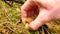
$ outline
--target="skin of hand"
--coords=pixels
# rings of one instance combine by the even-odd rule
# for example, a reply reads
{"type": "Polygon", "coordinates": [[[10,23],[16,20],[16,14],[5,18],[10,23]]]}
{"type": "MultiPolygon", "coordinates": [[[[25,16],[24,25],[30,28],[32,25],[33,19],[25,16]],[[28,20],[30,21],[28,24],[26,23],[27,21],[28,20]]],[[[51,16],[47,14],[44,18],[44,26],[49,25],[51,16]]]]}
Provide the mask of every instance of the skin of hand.
{"type": "Polygon", "coordinates": [[[60,0],[27,0],[21,8],[22,21],[25,25],[25,21],[27,17],[30,17],[34,15],[38,15],[36,19],[29,24],[29,28],[33,30],[36,30],[41,26],[47,22],[53,20],[60,20],[60,0]]]}

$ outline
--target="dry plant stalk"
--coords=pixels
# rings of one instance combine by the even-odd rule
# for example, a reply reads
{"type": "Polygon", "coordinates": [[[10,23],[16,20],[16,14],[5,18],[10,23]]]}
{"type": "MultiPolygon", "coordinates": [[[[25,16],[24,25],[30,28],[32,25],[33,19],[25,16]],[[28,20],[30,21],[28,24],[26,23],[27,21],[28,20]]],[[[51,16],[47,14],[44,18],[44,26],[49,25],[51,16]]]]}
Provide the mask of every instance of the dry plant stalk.
{"type": "Polygon", "coordinates": [[[18,25],[13,25],[9,23],[4,23],[3,26],[4,26],[8,29],[15,33],[16,34],[20,33],[21,34],[28,34],[28,32],[22,27],[18,25]]]}

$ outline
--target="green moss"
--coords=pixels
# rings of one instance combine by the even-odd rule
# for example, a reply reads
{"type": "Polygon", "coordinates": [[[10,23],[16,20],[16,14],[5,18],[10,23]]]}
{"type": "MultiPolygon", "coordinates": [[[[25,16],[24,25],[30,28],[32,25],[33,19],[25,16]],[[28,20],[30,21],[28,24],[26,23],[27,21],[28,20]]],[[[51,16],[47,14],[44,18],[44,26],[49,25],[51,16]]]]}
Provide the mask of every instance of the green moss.
{"type": "MultiPolygon", "coordinates": [[[[11,29],[14,30],[17,34],[23,34],[21,33],[23,31],[24,33],[28,33],[28,34],[40,34],[42,32],[42,28],[39,29],[35,31],[30,31],[30,30],[26,29],[25,25],[20,20],[21,20],[21,11],[20,10],[21,10],[21,5],[25,2],[25,0],[14,0],[14,1],[19,1],[21,3],[22,3],[20,6],[19,3],[13,2],[13,3],[11,3],[12,7],[10,7],[8,4],[5,3],[6,3],[0,0],[0,29],[4,29],[4,27],[6,27],[6,26],[2,26],[2,22],[4,24],[4,23],[8,23],[8,22],[11,23],[12,26],[13,26],[11,29]],[[19,27],[17,28],[12,25],[19,25],[19,27]],[[20,23],[19,22],[17,23],[17,21],[20,21],[20,23]],[[5,15],[5,11],[7,14],[5,15]],[[6,11],[4,10],[5,7],[6,11]],[[16,32],[15,30],[17,30],[16,32]],[[16,23],[17,23],[17,24],[16,23]],[[21,27],[20,26],[21,26],[21,27]],[[20,27],[20,28],[19,28],[20,27]]],[[[56,32],[54,31],[54,28],[53,28],[48,31],[51,31],[52,34],[56,34],[56,32]]],[[[57,29],[57,31],[59,31],[60,32],[60,28],[57,27],[56,29],[57,29]]],[[[46,26],[43,26],[43,29],[47,29],[47,27],[46,26]]],[[[60,24],[60,21],[56,21],[57,24],[60,24]]],[[[36,18],[36,15],[33,17],[36,18]]],[[[9,30],[8,26],[7,29],[9,30]]],[[[7,25],[7,24],[6,24],[7,25]]],[[[26,25],[27,26],[27,25],[26,25]]],[[[10,27],[10,26],[9,27],[10,27]]],[[[11,30],[10,30],[11,31],[11,30]]],[[[43,33],[44,33],[44,32],[43,33]]]]}

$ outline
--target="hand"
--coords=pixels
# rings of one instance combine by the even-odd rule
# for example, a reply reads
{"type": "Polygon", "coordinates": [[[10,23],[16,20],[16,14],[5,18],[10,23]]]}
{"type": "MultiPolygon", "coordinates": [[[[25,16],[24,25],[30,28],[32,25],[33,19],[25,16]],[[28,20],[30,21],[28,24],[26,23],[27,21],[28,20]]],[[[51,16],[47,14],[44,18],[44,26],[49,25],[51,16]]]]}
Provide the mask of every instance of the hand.
{"type": "Polygon", "coordinates": [[[60,18],[60,0],[27,0],[21,8],[22,20],[22,21],[25,25],[25,21],[27,17],[31,17],[35,15],[37,15],[37,18],[29,24],[29,28],[33,30],[36,30],[41,26],[47,22],[53,20],[59,20],[60,18]]]}

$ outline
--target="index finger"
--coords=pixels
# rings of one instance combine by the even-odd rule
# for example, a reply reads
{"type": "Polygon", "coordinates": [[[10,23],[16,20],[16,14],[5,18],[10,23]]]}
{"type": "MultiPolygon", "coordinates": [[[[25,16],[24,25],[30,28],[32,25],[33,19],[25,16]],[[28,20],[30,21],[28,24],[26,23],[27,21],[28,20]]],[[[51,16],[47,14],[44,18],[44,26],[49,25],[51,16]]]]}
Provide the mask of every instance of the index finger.
{"type": "Polygon", "coordinates": [[[21,13],[22,21],[24,24],[27,17],[27,11],[29,11],[34,5],[33,1],[28,1],[30,0],[26,1],[22,7],[21,8],[21,13]]]}

